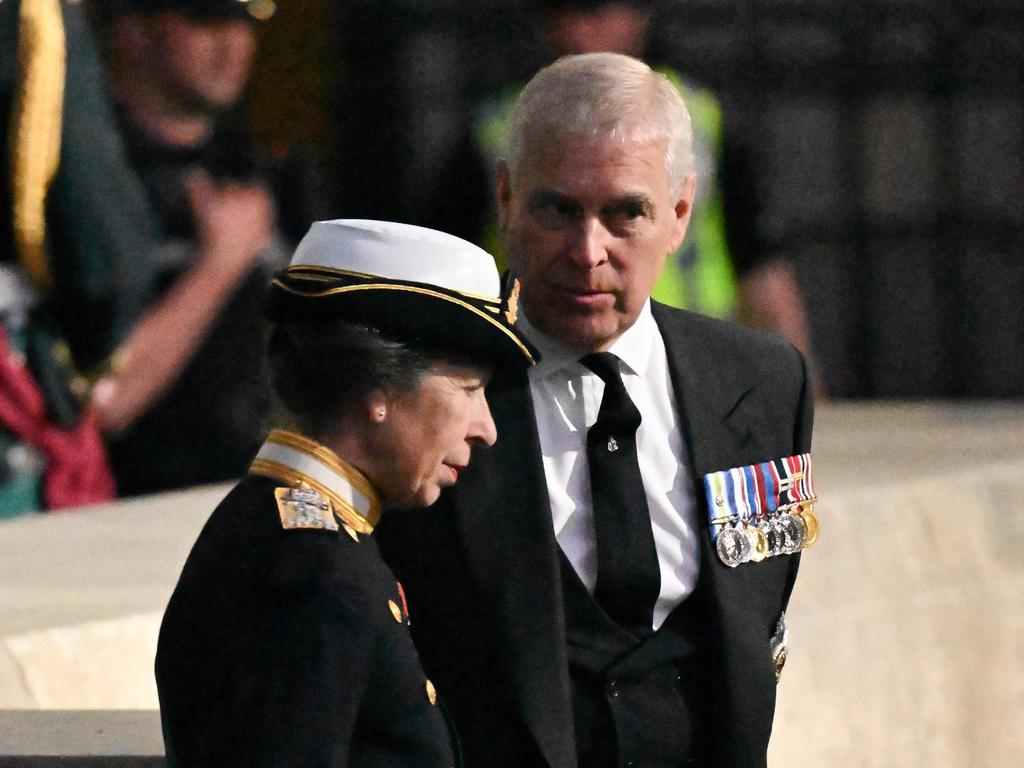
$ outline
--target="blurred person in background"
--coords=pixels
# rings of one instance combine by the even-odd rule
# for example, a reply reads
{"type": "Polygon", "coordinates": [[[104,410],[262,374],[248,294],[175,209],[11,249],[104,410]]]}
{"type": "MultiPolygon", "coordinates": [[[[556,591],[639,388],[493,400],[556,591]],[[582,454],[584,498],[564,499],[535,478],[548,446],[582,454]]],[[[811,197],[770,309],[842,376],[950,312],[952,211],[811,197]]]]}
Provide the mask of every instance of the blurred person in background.
{"type": "MultiPolygon", "coordinates": [[[[120,128],[132,128],[123,106],[118,121],[91,33],[79,5],[50,0],[21,0],[0,5],[0,129],[5,137],[0,195],[0,302],[5,346],[0,357],[0,511],[7,513],[71,506],[110,498],[115,491],[96,427],[111,435],[120,494],[238,476],[259,435],[249,420],[265,408],[256,356],[228,355],[231,322],[242,322],[256,336],[261,273],[274,263],[274,207],[267,193],[254,182],[255,149],[237,133],[218,144],[229,148],[237,179],[227,183],[218,171],[186,180],[223,107],[238,100],[252,57],[252,33],[246,22],[227,53],[206,30],[219,24],[206,18],[192,37],[180,27],[176,59],[154,43],[132,68],[132,93],[143,92],[141,79],[155,61],[180,68],[192,62],[214,68],[204,117],[174,119],[175,109],[155,110],[169,126],[191,125],[198,144],[178,155],[132,136],[134,170],[127,159],[120,128]],[[208,333],[234,291],[234,321],[222,320],[215,333],[208,333]],[[257,253],[270,254],[262,268],[257,266],[257,253]],[[179,386],[167,393],[191,362],[179,386]],[[201,396],[196,381],[210,385],[201,396]],[[144,170],[144,186],[135,171],[144,170]]],[[[283,190],[296,232],[304,196],[283,190]]],[[[172,90],[168,76],[149,93],[172,90]]],[[[293,176],[279,174],[281,189],[293,176]]]]}
{"type": "MultiPolygon", "coordinates": [[[[652,296],[667,304],[718,317],[728,317],[781,334],[811,359],[810,341],[804,305],[792,265],[783,259],[768,257],[759,242],[756,227],[758,203],[747,150],[730,130],[715,92],[692,80],[687,73],[658,67],[682,93],[693,115],[695,159],[699,180],[690,233],[683,247],[668,260],[652,296]]],[[[498,232],[493,179],[497,161],[503,151],[511,108],[522,87],[517,83],[476,107],[470,134],[464,136],[440,176],[438,190],[430,197],[432,209],[425,212],[425,223],[481,243],[499,257],[499,265],[504,267],[502,242],[498,232]]],[[[651,25],[656,22],[654,0],[532,0],[534,30],[553,58],[576,53],[613,52],[644,58],[651,25]]],[[[815,389],[819,397],[824,394],[820,386],[815,389]]]]}
{"type": "Polygon", "coordinates": [[[98,433],[98,415],[85,406],[89,387],[84,375],[107,371],[113,351],[135,328],[152,298],[148,280],[155,225],[143,191],[126,162],[95,46],[79,5],[58,0],[14,0],[0,5],[0,253],[0,516],[47,508],[60,508],[108,499],[115,493],[98,433]]]}
{"type": "Polygon", "coordinates": [[[155,334],[124,349],[124,368],[96,386],[95,399],[101,404],[113,468],[121,495],[149,492],[238,477],[259,441],[268,401],[260,352],[263,293],[268,274],[285,264],[290,246],[314,217],[312,173],[288,160],[277,162],[258,147],[239,110],[257,49],[257,25],[274,14],[273,0],[96,0],[93,10],[105,53],[110,82],[131,165],[140,178],[160,224],[153,270],[154,288],[178,310],[165,329],[192,327],[201,331],[176,343],[182,354],[169,356],[155,334]],[[133,375],[126,366],[164,373],[149,376],[153,386],[130,397],[120,384],[133,375]]]}

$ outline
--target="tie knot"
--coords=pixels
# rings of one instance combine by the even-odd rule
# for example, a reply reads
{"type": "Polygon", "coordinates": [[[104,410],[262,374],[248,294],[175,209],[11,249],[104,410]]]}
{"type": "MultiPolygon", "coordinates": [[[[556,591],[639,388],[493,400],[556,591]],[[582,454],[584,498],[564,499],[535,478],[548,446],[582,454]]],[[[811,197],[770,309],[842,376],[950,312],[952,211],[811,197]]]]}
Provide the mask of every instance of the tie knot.
{"type": "Polygon", "coordinates": [[[602,352],[589,354],[580,359],[581,363],[603,380],[605,387],[596,423],[588,431],[589,436],[598,439],[612,435],[621,438],[628,435],[631,440],[642,420],[641,415],[626,391],[618,366],[619,358],[612,353],[602,352]]]}
{"type": "Polygon", "coordinates": [[[590,353],[581,358],[579,362],[603,380],[606,385],[615,382],[621,382],[621,376],[618,365],[619,361],[618,357],[612,353],[608,352],[590,353]]]}

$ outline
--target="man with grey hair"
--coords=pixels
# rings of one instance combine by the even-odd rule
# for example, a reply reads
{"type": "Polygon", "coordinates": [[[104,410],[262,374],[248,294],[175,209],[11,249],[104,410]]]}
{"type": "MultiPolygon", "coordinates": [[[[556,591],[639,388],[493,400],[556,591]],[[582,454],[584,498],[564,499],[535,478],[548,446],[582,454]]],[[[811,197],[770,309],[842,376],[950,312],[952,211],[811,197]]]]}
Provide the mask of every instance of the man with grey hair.
{"type": "Polygon", "coordinates": [[[677,90],[643,63],[616,53],[566,57],[540,72],[523,91],[513,112],[510,143],[497,180],[502,227],[511,265],[509,289],[521,299],[520,323],[543,357],[529,375],[497,377],[488,393],[501,439],[440,502],[444,514],[395,516],[380,541],[409,595],[413,631],[424,662],[458,728],[467,765],[600,768],[615,766],[764,766],[786,633],[784,613],[796,575],[799,549],[737,553],[714,542],[722,530],[754,537],[757,521],[742,512],[736,485],[727,493],[706,492],[707,478],[752,477],[751,467],[784,466],[809,451],[813,400],[801,354],[780,339],[650,301],[650,292],[665,260],[685,237],[697,182],[691,159],[689,117],[677,90]]]}

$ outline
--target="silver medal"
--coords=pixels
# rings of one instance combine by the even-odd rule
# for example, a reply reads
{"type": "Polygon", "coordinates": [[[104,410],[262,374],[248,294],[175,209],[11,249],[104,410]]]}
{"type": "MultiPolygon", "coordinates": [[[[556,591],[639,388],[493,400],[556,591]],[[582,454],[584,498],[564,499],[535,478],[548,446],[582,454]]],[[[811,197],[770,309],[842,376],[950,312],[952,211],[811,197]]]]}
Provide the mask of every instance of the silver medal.
{"type": "Polygon", "coordinates": [[[779,533],[776,528],[774,520],[770,520],[766,519],[761,522],[759,526],[765,536],[767,544],[767,556],[771,557],[778,554],[781,550],[779,541],[780,537],[779,533]]]}
{"type": "Polygon", "coordinates": [[[716,541],[716,550],[723,563],[730,567],[735,567],[749,559],[752,553],[751,541],[745,533],[735,528],[729,527],[720,532],[716,541]]]}
{"type": "Polygon", "coordinates": [[[785,514],[779,521],[785,530],[786,534],[786,542],[785,553],[793,553],[799,551],[803,546],[806,536],[806,526],[799,518],[789,514],[785,514]]]}
{"type": "Polygon", "coordinates": [[[774,544],[771,548],[771,555],[774,556],[787,553],[788,541],[787,531],[780,518],[775,518],[768,523],[774,534],[774,544]]]}

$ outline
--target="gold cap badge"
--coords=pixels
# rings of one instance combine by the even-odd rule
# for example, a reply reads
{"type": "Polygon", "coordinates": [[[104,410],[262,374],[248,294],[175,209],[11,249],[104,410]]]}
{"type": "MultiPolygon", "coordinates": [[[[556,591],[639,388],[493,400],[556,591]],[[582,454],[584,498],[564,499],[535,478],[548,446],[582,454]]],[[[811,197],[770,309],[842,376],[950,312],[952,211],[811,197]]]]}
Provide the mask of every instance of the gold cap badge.
{"type": "Polygon", "coordinates": [[[516,324],[518,309],[518,302],[520,290],[520,282],[517,277],[513,283],[513,287],[507,301],[507,308],[505,315],[507,322],[512,325],[516,324]]]}

